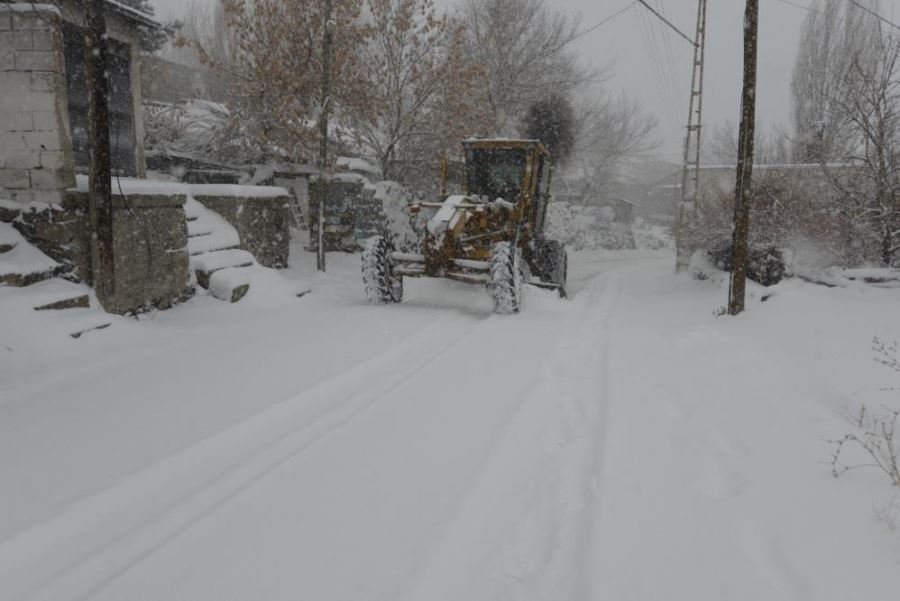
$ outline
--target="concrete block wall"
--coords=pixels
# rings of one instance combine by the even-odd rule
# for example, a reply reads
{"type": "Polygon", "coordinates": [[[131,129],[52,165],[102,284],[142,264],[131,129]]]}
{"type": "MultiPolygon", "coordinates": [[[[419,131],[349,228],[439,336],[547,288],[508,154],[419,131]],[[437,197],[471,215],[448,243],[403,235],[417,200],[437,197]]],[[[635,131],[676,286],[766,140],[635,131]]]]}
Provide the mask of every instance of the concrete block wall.
{"type": "Polygon", "coordinates": [[[61,203],[64,189],[75,185],[74,168],[70,141],[65,89],[65,66],[59,13],[55,7],[47,5],[0,4],[0,197],[24,203],[35,201],[61,203]]]}

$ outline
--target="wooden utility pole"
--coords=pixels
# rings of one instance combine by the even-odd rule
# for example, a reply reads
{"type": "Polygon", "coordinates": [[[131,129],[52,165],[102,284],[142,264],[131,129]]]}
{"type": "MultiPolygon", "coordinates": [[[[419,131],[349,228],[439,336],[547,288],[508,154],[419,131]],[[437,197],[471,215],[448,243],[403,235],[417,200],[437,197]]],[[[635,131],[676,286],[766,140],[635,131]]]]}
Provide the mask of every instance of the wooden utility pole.
{"type": "Polygon", "coordinates": [[[740,129],[739,135],[734,208],[734,225],[732,251],[732,269],[729,288],[728,313],[733,316],[741,313],[745,307],[745,292],[748,261],[748,243],[750,219],[750,204],[752,185],[752,171],[754,159],[755,113],[756,103],[757,61],[758,23],[759,0],[747,0],[744,21],[744,66],[740,129]]]}
{"type": "Polygon", "coordinates": [[[86,29],[85,38],[85,67],[88,96],[88,106],[90,165],[89,184],[89,210],[92,229],[91,248],[93,285],[100,303],[105,306],[115,292],[110,147],[108,100],[109,89],[108,80],[108,41],[105,18],[105,0],[87,0],[84,4],[86,29]]]}
{"type": "Polygon", "coordinates": [[[325,238],[324,234],[325,220],[325,203],[328,195],[329,183],[327,173],[328,136],[328,114],[330,107],[331,69],[333,37],[336,25],[332,20],[333,4],[332,0],[324,0],[322,65],[320,114],[318,123],[320,136],[319,161],[319,179],[320,193],[317,211],[317,270],[326,272],[325,238]]]}

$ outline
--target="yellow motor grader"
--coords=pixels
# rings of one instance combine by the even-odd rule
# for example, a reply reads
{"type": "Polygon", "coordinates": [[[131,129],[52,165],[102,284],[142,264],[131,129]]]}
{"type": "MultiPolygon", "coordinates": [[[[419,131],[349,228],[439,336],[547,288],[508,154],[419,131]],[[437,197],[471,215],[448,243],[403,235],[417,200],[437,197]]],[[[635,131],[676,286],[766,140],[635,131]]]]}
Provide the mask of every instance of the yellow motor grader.
{"type": "Polygon", "coordinates": [[[565,296],[567,265],[566,249],[562,243],[544,237],[551,176],[550,154],[537,140],[498,139],[470,139],[463,143],[465,154],[465,195],[450,195],[442,202],[417,202],[408,206],[411,213],[428,212],[421,254],[401,252],[394,249],[389,239],[377,235],[368,241],[362,256],[362,273],[366,295],[371,303],[401,302],[404,277],[438,277],[487,286],[492,296],[494,312],[503,314],[518,313],[522,304],[522,286],[528,284],[559,290],[560,296],[565,296]]]}

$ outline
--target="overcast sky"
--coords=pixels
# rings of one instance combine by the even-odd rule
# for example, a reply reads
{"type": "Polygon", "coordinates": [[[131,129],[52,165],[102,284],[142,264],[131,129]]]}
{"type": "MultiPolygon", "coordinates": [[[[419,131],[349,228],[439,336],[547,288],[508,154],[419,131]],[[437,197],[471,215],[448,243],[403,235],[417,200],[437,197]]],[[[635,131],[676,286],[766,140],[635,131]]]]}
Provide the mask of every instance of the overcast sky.
{"type": "MultiPolygon", "coordinates": [[[[687,111],[687,102],[691,73],[692,46],[659,23],[645,8],[636,4],[604,26],[578,40],[578,49],[589,62],[612,65],[613,75],[606,85],[614,93],[621,91],[640,99],[643,105],[659,119],[660,157],[679,163],[687,111]]],[[[813,0],[760,0],[759,72],[757,113],[760,127],[766,128],[789,124],[789,91],[790,75],[797,48],[799,27],[807,12],[801,7],[811,5],[813,0]]],[[[712,127],[729,119],[736,123],[738,116],[742,62],[742,25],[744,4],[743,0],[709,0],[706,73],[704,96],[704,125],[712,127]]],[[[585,29],[631,5],[634,0],[548,0],[550,4],[573,13],[580,13],[585,29]]],[[[650,4],[659,6],[671,21],[692,37],[696,26],[696,0],[647,0],[650,4]]],[[[160,17],[178,16],[187,4],[184,0],[153,0],[160,17]]],[[[885,16],[893,18],[892,13],[900,7],[900,0],[884,0],[885,16]]],[[[439,0],[439,4],[450,5],[452,0],[439,0]]],[[[210,4],[216,0],[196,0],[210,4]]]]}

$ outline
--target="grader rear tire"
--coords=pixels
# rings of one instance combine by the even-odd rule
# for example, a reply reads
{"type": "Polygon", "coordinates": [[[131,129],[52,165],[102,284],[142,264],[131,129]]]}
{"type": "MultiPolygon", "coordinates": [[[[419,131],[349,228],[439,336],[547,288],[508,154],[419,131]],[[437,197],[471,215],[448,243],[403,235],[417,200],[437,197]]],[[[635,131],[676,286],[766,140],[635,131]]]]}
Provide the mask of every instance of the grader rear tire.
{"type": "Polygon", "coordinates": [[[403,293],[403,287],[402,276],[395,276],[393,272],[393,262],[391,256],[393,248],[388,240],[379,235],[369,239],[362,254],[362,274],[365,293],[369,302],[377,304],[398,303],[402,301],[403,293]]]}
{"type": "Polygon", "coordinates": [[[509,242],[500,242],[493,245],[491,254],[490,287],[493,300],[493,312],[499,314],[514,314],[520,312],[522,301],[522,284],[523,278],[521,252],[509,242]]]}
{"type": "Polygon", "coordinates": [[[541,239],[536,246],[536,260],[538,274],[542,281],[558,286],[560,297],[566,298],[567,270],[567,251],[564,243],[551,239],[541,239]]]}

